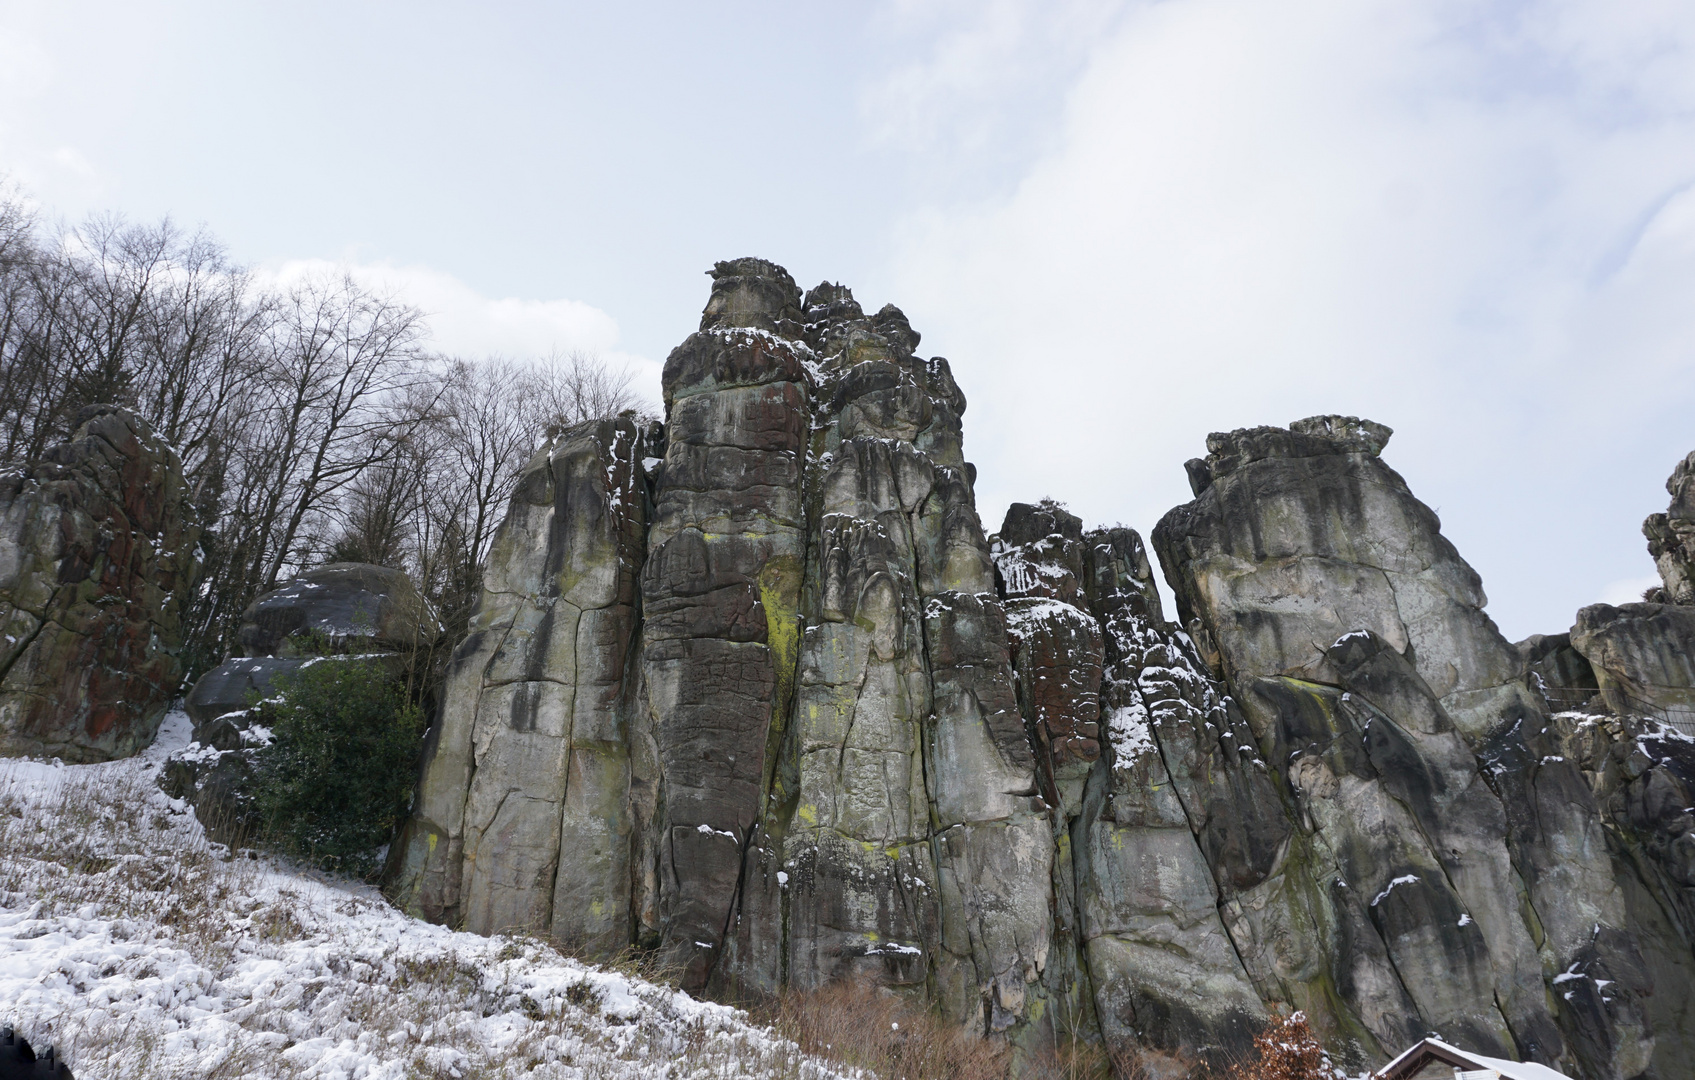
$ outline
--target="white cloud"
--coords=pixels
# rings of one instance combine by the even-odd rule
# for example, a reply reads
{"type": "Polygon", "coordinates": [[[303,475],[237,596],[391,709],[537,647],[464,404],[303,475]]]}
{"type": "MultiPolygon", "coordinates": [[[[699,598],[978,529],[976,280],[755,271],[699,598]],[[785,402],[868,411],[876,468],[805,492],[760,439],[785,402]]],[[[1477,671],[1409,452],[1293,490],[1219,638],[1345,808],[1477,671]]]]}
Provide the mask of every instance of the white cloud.
{"type": "Polygon", "coordinates": [[[1387,455],[1426,500],[1444,506],[1449,532],[1490,583],[1496,617],[1515,636],[1560,619],[1642,560],[1637,524],[1658,501],[1596,510],[1595,501],[1653,492],[1682,450],[1644,444],[1643,428],[1674,426],[1695,398],[1695,10],[1683,4],[1470,5],[1349,0],[1173,0],[1133,5],[1096,42],[1067,100],[1053,151],[1034,164],[1011,196],[982,207],[936,206],[904,222],[890,288],[932,344],[949,353],[972,401],[967,442],[980,467],[979,493],[990,528],[1006,501],[1055,494],[1092,521],[1122,519],[1143,529],[1188,495],[1180,462],[1203,452],[1205,432],[1338,411],[1371,416],[1398,428],[1387,455]],[[1560,543],[1540,529],[1558,520],[1560,543]]]}
{"type": "Polygon", "coordinates": [[[263,276],[274,284],[283,284],[311,275],[348,273],[368,288],[396,295],[427,314],[431,346],[445,353],[471,357],[495,356],[532,357],[576,350],[597,354],[608,363],[629,368],[635,374],[638,391],[653,403],[660,401],[660,364],[619,349],[620,331],[615,318],[597,307],[571,299],[540,300],[511,297],[487,297],[454,276],[429,267],[373,263],[338,262],[320,259],[297,259],[263,268],[263,276]]]}

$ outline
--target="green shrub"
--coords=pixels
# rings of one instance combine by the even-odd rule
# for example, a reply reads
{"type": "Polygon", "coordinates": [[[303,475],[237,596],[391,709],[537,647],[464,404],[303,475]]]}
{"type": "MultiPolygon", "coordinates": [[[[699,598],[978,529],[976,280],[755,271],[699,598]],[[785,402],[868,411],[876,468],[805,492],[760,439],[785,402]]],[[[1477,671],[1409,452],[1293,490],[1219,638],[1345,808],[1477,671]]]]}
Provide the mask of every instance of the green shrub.
{"type": "Polygon", "coordinates": [[[254,799],[265,837],[284,851],[330,869],[362,874],[375,870],[377,850],[388,841],[405,812],[414,783],[423,726],[423,711],[412,701],[388,664],[381,660],[320,659],[277,681],[273,697],[255,705],[254,723],[270,729],[274,740],[257,754],[254,799]]]}

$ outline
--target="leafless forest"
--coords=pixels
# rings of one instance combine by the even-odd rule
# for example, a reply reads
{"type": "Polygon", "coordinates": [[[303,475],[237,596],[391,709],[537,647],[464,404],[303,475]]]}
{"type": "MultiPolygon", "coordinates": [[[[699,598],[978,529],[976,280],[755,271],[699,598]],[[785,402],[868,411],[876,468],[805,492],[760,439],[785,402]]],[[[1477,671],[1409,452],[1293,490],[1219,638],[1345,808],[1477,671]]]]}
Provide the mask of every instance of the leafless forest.
{"type": "Polygon", "coordinates": [[[480,583],[482,563],[517,473],[550,432],[582,420],[642,407],[629,376],[580,351],[533,358],[455,358],[430,349],[426,315],[400,297],[373,292],[343,273],[267,288],[210,236],[172,223],[136,224],[107,215],[72,226],[45,224],[15,192],[0,193],[0,468],[20,469],[71,434],[83,406],[116,402],[143,414],[178,452],[204,532],[204,573],[190,613],[185,645],[191,678],[226,654],[241,612],[253,597],[300,569],[327,561],[366,561],[407,569],[437,604],[453,637],[461,634],[480,583]]]}

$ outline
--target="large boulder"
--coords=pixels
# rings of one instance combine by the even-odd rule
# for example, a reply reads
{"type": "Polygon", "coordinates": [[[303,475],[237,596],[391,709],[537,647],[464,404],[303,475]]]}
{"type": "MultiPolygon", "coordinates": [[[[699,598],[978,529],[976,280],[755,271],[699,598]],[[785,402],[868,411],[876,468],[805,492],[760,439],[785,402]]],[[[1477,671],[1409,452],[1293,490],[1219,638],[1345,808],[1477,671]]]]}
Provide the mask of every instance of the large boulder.
{"type": "Polygon", "coordinates": [[[128,756],[151,743],[167,705],[182,685],[182,609],[200,572],[199,526],[193,518],[177,452],[157,437],[143,418],[114,406],[85,408],[71,441],[49,449],[40,462],[0,481],[0,668],[0,755],[53,755],[69,761],[101,761],[128,756]]]}
{"type": "Polygon", "coordinates": [[[404,571],[370,564],[336,563],[309,570],[255,599],[246,609],[238,633],[238,653],[199,677],[183,701],[193,725],[191,744],[172,755],[158,779],[167,794],[190,801],[201,821],[218,836],[234,841],[255,824],[249,801],[256,755],[268,741],[267,733],[253,724],[250,707],[308,664],[356,658],[379,661],[398,678],[442,633],[433,609],[404,571]]]}
{"type": "Polygon", "coordinates": [[[306,661],[306,657],[232,657],[204,674],[197,680],[184,700],[184,708],[197,729],[223,716],[245,710],[253,701],[269,696],[277,679],[295,673],[306,661]]]}
{"type": "Polygon", "coordinates": [[[237,636],[237,653],[199,678],[185,700],[185,709],[198,726],[227,713],[242,710],[257,696],[264,697],[277,677],[292,673],[311,657],[327,655],[401,655],[429,646],[443,631],[433,609],[404,570],[363,563],[332,563],[306,571],[254,600],[244,612],[237,636]]]}
{"type": "Polygon", "coordinates": [[[440,636],[443,628],[407,573],[399,569],[363,563],[332,563],[305,571],[278,588],[260,596],[244,611],[238,637],[240,656],[298,657],[325,653],[402,652],[428,645],[440,636]]]}
{"type": "Polygon", "coordinates": [[[1603,698],[1614,713],[1676,714],[1679,719],[1695,724],[1695,606],[1649,603],[1618,605],[1597,604],[1580,609],[1570,635],[1571,646],[1588,661],[1603,698]]]}

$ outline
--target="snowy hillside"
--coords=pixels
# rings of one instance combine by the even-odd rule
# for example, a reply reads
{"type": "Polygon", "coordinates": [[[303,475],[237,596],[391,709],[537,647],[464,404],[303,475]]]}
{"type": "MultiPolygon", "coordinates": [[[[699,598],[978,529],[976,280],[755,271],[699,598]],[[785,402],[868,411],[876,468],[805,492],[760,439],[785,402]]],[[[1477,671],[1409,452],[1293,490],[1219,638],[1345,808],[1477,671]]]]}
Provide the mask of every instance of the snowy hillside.
{"type": "Polygon", "coordinates": [[[188,807],[161,794],[152,780],[167,753],[187,741],[187,716],[173,712],[154,747],[135,759],[101,765],[68,766],[32,761],[0,762],[0,1018],[36,1044],[54,1043],[80,1080],[187,1077],[452,1078],[525,1076],[575,1078],[746,1076],[819,1080],[843,1075],[731,1010],[631,976],[580,964],[533,940],[456,933],[403,916],[367,887],[304,873],[210,843],[188,807]]]}

